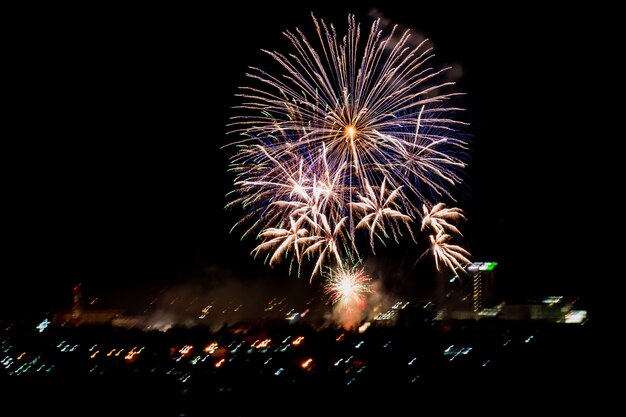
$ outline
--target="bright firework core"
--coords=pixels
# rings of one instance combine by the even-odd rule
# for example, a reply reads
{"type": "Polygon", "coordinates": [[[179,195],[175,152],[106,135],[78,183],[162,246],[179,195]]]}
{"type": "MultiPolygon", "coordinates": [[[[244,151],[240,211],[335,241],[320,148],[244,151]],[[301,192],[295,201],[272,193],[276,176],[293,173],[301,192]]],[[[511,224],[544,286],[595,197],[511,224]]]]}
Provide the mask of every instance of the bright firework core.
{"type": "Polygon", "coordinates": [[[341,297],[343,299],[348,299],[352,297],[355,292],[354,286],[353,284],[353,280],[351,276],[344,276],[341,281],[340,285],[341,297]]]}
{"type": "Polygon", "coordinates": [[[353,141],[357,136],[358,131],[355,125],[351,124],[345,127],[344,131],[344,135],[351,141],[353,141]]]}

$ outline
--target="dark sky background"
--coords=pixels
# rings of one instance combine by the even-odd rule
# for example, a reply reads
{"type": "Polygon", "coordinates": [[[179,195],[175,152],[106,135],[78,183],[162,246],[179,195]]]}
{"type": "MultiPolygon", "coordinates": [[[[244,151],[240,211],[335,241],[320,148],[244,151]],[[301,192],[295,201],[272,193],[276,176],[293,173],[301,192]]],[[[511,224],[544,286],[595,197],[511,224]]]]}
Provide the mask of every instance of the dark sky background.
{"type": "MultiPolygon", "coordinates": [[[[582,238],[587,222],[570,220],[586,218],[588,197],[582,187],[588,174],[583,163],[589,152],[574,145],[588,139],[589,123],[584,117],[595,44],[602,43],[589,28],[593,18],[576,9],[548,11],[521,4],[506,10],[488,10],[442,3],[410,2],[411,6],[382,2],[354,2],[345,6],[321,7],[310,1],[285,9],[262,2],[251,7],[231,1],[219,10],[185,8],[55,9],[32,11],[16,16],[4,61],[10,75],[4,79],[9,91],[8,123],[3,133],[3,253],[1,301],[4,310],[69,305],[71,286],[79,282],[92,291],[131,293],[134,289],[192,280],[209,266],[261,275],[273,275],[271,270],[248,256],[253,244],[227,232],[236,219],[223,209],[231,180],[225,169],[230,150],[219,148],[227,142],[225,125],[237,86],[245,83],[245,66],[266,62],[259,49],[289,50],[281,31],[298,27],[313,35],[310,11],[344,31],[348,11],[368,28],[372,9],[403,26],[423,34],[433,41],[437,59],[463,69],[458,89],[468,94],[463,100],[472,141],[472,159],[468,172],[470,193],[461,204],[470,221],[463,225],[464,243],[477,260],[497,260],[500,264],[499,276],[509,297],[520,298],[540,294],[565,294],[586,297],[595,260],[588,256],[589,239],[582,238]]],[[[296,278],[281,275],[270,278],[279,283],[296,278]]]]}

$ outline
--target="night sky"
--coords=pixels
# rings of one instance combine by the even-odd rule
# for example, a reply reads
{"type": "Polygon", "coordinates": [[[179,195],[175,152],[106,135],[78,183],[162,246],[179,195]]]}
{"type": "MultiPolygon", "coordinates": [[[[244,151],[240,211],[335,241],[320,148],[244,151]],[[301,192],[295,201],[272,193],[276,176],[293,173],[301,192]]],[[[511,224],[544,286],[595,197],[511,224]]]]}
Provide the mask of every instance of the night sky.
{"type": "MultiPolygon", "coordinates": [[[[8,70],[9,108],[3,148],[3,288],[0,292],[3,309],[67,305],[72,285],[81,282],[88,288],[119,292],[193,279],[206,267],[217,265],[244,274],[272,275],[273,271],[248,255],[254,244],[228,232],[236,218],[223,209],[231,183],[226,168],[231,149],[220,149],[227,142],[225,125],[237,86],[245,84],[245,67],[266,61],[259,49],[290,50],[280,31],[299,27],[312,36],[314,30],[309,12],[334,24],[342,32],[349,11],[368,28],[372,11],[432,39],[439,60],[463,70],[457,88],[468,94],[463,98],[472,146],[467,192],[461,205],[470,220],[462,226],[464,244],[477,260],[498,260],[509,296],[520,298],[541,294],[586,295],[594,260],[587,255],[589,240],[581,237],[588,223],[568,220],[584,217],[593,197],[581,189],[587,173],[582,162],[589,152],[573,145],[589,138],[589,120],[581,117],[589,103],[586,91],[596,40],[583,11],[571,9],[551,12],[525,6],[505,12],[422,2],[394,6],[387,2],[360,2],[330,9],[305,1],[287,10],[261,3],[249,8],[232,1],[220,11],[180,8],[41,10],[21,14],[8,41],[8,70]]],[[[279,275],[274,282],[297,278],[279,275]]]]}

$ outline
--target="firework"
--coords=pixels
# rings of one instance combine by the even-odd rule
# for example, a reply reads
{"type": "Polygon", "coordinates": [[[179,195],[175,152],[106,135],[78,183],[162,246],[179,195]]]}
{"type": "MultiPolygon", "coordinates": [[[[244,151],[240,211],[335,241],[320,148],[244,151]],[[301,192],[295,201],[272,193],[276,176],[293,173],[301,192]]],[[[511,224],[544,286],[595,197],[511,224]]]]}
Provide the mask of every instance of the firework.
{"type": "Polygon", "coordinates": [[[447,267],[453,271],[457,269],[463,270],[462,263],[467,264],[471,262],[467,257],[471,255],[464,249],[458,245],[455,245],[450,243],[452,236],[443,232],[441,229],[435,236],[431,235],[429,237],[432,246],[431,247],[435,260],[437,270],[440,270],[440,263],[443,263],[447,267]]]}
{"type": "Polygon", "coordinates": [[[270,266],[288,258],[299,265],[307,259],[314,262],[311,277],[323,271],[326,264],[342,265],[343,260],[361,258],[357,233],[367,232],[372,253],[377,242],[397,241],[406,234],[414,241],[413,224],[423,216],[421,228],[432,227],[436,232],[443,228],[454,234],[459,231],[449,221],[463,215],[453,209],[444,209],[436,203],[442,199],[454,199],[453,191],[461,182],[460,174],[465,165],[467,145],[462,133],[463,123],[453,117],[461,109],[449,104],[458,93],[451,91],[451,82],[437,81],[448,68],[436,69],[431,65],[433,54],[425,41],[414,45],[409,30],[398,34],[396,28],[384,35],[378,19],[373,22],[366,37],[353,16],[349,16],[347,34],[341,38],[333,26],[312,16],[316,36],[311,40],[300,30],[284,32],[294,50],[287,53],[265,50],[277,68],[276,73],[252,66],[247,74],[251,85],[242,87],[237,95],[242,102],[234,108],[239,112],[229,123],[230,133],[240,137],[228,145],[236,146],[229,170],[235,174],[233,197],[227,207],[241,207],[245,213],[236,225],[244,228],[243,236],[251,235],[260,242],[253,251],[254,255],[264,254],[270,266]]]}
{"type": "Polygon", "coordinates": [[[465,219],[463,212],[458,208],[447,208],[444,203],[438,203],[429,210],[425,203],[423,206],[423,214],[421,226],[421,231],[424,231],[431,227],[437,233],[444,230],[448,230],[459,235],[461,234],[458,228],[449,221],[457,221],[461,219],[465,219]]]}
{"type": "Polygon", "coordinates": [[[346,309],[363,308],[367,295],[371,293],[371,280],[365,273],[363,269],[357,266],[349,268],[344,265],[340,265],[335,269],[331,271],[324,287],[324,291],[330,298],[331,304],[339,304],[340,307],[346,309]]]}

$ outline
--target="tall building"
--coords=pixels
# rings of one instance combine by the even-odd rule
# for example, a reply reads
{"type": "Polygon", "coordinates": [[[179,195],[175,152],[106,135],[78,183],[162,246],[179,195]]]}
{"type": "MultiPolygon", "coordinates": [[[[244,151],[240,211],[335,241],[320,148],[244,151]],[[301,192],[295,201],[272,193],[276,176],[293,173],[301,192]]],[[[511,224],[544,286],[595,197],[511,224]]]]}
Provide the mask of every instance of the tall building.
{"type": "Polygon", "coordinates": [[[487,307],[491,307],[494,301],[494,270],[497,265],[497,262],[475,262],[467,267],[467,271],[470,275],[471,279],[471,307],[473,312],[477,313],[487,307]]]}
{"type": "Polygon", "coordinates": [[[82,311],[81,299],[82,299],[81,283],[79,283],[72,289],[73,295],[73,300],[71,314],[71,319],[73,323],[77,324],[81,321],[82,311]]]}

